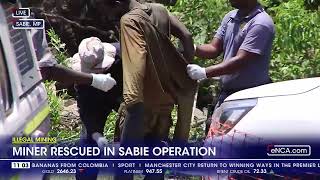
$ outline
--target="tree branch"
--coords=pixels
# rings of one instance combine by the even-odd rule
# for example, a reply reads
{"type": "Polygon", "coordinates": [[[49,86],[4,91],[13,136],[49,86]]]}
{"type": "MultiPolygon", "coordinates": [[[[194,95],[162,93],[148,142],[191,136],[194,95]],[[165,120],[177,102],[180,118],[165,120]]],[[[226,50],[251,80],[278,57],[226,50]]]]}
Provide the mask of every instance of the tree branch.
{"type": "Polygon", "coordinates": [[[63,21],[72,25],[73,26],[83,30],[93,31],[101,35],[109,38],[113,38],[119,41],[112,31],[105,31],[97,28],[93,26],[83,26],[79,23],[68,19],[62,16],[48,13],[44,12],[43,11],[41,8],[37,8],[31,7],[31,9],[36,10],[41,16],[45,16],[45,17],[53,19],[53,18],[57,18],[63,21]]]}

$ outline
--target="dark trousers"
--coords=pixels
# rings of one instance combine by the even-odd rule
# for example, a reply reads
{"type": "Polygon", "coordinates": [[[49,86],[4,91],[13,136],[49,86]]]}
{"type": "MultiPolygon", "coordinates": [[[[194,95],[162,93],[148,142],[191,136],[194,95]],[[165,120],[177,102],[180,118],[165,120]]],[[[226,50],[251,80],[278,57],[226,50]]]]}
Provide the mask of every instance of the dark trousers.
{"type": "MultiPolygon", "coordinates": [[[[104,128],[107,118],[109,114],[113,110],[117,110],[120,106],[122,94],[122,66],[121,61],[116,61],[110,69],[105,73],[111,73],[111,76],[117,81],[117,85],[107,92],[102,91],[97,89],[90,86],[76,86],[77,99],[77,103],[81,120],[83,124],[83,130],[81,133],[80,146],[97,146],[96,142],[91,137],[94,132],[98,132],[103,134],[104,128]]],[[[76,177],[77,180],[95,180],[97,177],[98,169],[91,169],[89,170],[85,170],[81,172],[77,172],[76,177]]]]}
{"type": "Polygon", "coordinates": [[[117,59],[112,66],[106,73],[111,73],[111,76],[117,81],[117,85],[113,87],[110,91],[106,92],[100,90],[90,86],[84,85],[76,87],[77,98],[77,102],[79,110],[80,117],[82,122],[85,127],[87,136],[84,137],[90,142],[91,137],[92,133],[97,132],[103,134],[104,127],[107,117],[112,110],[117,110],[120,106],[122,94],[122,64],[120,59],[117,59]]]}

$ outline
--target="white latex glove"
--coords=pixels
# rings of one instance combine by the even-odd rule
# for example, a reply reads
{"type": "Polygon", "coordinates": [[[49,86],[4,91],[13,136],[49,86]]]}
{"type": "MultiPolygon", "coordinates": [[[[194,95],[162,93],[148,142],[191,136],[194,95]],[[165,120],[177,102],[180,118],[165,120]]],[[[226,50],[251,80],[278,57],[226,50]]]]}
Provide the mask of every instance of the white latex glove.
{"type": "Polygon", "coordinates": [[[92,137],[96,142],[98,146],[98,147],[102,149],[108,145],[108,142],[106,138],[101,134],[97,132],[96,132],[92,134],[92,137]]]}
{"type": "Polygon", "coordinates": [[[187,66],[187,72],[190,78],[194,80],[198,80],[205,79],[207,78],[205,68],[203,68],[195,64],[190,64],[188,65],[187,66]]]}
{"type": "Polygon", "coordinates": [[[110,73],[108,74],[91,74],[93,77],[92,84],[90,85],[98,89],[106,92],[113,88],[116,84],[115,78],[114,80],[111,76],[110,73]]]}

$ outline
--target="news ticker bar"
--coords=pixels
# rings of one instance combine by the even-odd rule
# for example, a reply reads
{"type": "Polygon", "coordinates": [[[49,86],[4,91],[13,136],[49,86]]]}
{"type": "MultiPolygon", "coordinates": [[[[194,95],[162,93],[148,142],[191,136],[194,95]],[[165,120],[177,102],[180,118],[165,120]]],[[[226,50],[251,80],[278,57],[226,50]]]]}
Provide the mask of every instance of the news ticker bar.
{"type": "Polygon", "coordinates": [[[30,160],[12,160],[4,162],[0,162],[1,168],[10,171],[14,171],[14,172],[26,170],[31,170],[36,173],[69,174],[75,173],[79,171],[94,169],[98,168],[99,171],[112,173],[129,174],[173,174],[177,172],[183,172],[187,171],[192,174],[197,175],[205,175],[216,174],[233,173],[256,174],[264,174],[268,173],[283,174],[283,175],[290,174],[316,173],[320,173],[320,159],[315,160],[301,159],[300,160],[294,159],[289,159],[281,160],[277,159],[267,160],[230,159],[226,160],[214,159],[201,159],[193,160],[195,159],[183,160],[150,160],[144,161],[139,159],[122,161],[122,159],[116,160],[81,160],[77,159],[53,160],[40,161],[36,159],[30,160]]]}

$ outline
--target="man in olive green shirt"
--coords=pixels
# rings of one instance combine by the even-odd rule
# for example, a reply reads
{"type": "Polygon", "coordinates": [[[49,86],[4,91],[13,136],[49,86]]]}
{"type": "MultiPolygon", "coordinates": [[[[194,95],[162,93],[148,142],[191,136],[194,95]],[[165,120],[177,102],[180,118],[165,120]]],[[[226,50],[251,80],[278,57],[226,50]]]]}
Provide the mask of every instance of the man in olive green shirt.
{"type": "Polygon", "coordinates": [[[189,78],[185,69],[188,63],[192,61],[194,53],[193,41],[190,33],[185,26],[169,13],[163,5],[150,3],[141,4],[134,0],[108,0],[110,1],[97,0],[97,5],[106,16],[115,19],[120,19],[121,39],[121,46],[123,66],[123,96],[127,112],[124,124],[121,141],[124,144],[131,143],[129,144],[143,143],[145,139],[148,129],[154,132],[160,129],[162,131],[152,135],[158,140],[163,140],[167,138],[169,130],[173,104],[179,104],[179,119],[176,127],[175,136],[175,140],[180,141],[187,141],[189,135],[190,125],[192,114],[194,97],[197,87],[197,83],[189,78]],[[185,50],[182,55],[178,52],[169,39],[171,34],[180,39],[185,50]],[[163,127],[159,128],[161,123],[164,123],[163,127]]]}

